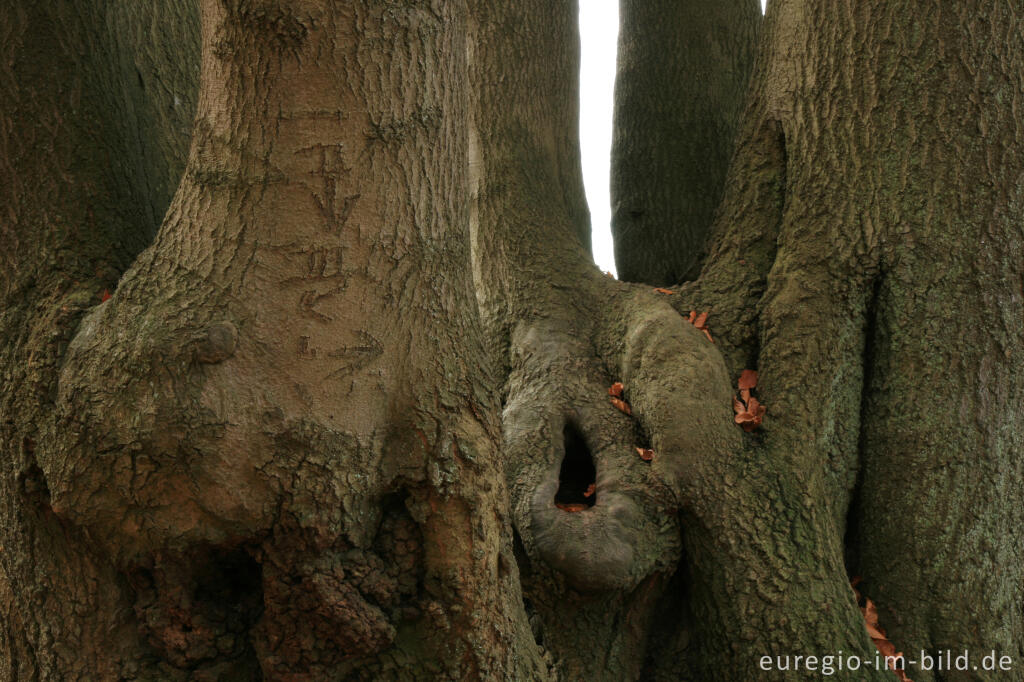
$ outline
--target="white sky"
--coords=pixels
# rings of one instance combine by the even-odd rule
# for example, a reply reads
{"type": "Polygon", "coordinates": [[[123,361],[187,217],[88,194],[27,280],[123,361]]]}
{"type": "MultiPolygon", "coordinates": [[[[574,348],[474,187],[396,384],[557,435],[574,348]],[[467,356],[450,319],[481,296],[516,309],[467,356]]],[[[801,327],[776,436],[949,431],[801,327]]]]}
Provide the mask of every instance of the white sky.
{"type": "Polygon", "coordinates": [[[584,182],[591,215],[594,260],[602,270],[615,272],[610,223],[609,175],[612,122],[613,95],[618,28],[618,0],[580,0],[579,22],[581,39],[580,110],[580,137],[584,182]]]}
{"type": "MultiPolygon", "coordinates": [[[[580,137],[584,180],[593,228],[592,233],[594,259],[601,269],[615,273],[610,224],[609,174],[616,50],[618,27],[618,0],[580,0],[579,22],[581,39],[580,137]]],[[[761,0],[763,12],[766,0],[761,0]]]]}

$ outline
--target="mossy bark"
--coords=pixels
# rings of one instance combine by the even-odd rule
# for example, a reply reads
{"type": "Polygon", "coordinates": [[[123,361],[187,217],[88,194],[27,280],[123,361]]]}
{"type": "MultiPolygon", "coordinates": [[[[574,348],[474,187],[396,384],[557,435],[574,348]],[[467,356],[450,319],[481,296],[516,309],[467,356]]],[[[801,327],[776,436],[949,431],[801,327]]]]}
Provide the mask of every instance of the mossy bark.
{"type": "MultiPolygon", "coordinates": [[[[1020,75],[1024,56],[1019,9],[998,1],[965,8],[929,3],[803,3],[778,0],[769,6],[765,38],[709,261],[697,282],[682,287],[674,300],[680,310],[706,310],[735,378],[743,367],[760,370],[759,394],[769,409],[755,452],[771,467],[777,462],[811,482],[834,551],[844,551],[848,575],[863,577],[862,591],[879,605],[880,620],[898,649],[913,653],[952,649],[1020,656],[1022,644],[1020,577],[1022,487],[1018,454],[1023,433],[999,406],[1017,401],[1022,343],[1020,193],[1020,75]]],[[[982,672],[909,671],[913,680],[981,679],[982,672]]]]}
{"type": "MultiPolygon", "coordinates": [[[[1023,496],[1014,452],[1019,434],[994,405],[1014,402],[1020,340],[1016,164],[1019,43],[1017,11],[994,2],[978,13],[906,3],[811,4],[779,1],[771,8],[709,259],[699,279],[666,298],[682,312],[709,310],[719,358],[692,352],[701,342],[659,314],[649,295],[594,276],[572,234],[563,185],[553,181],[574,159],[546,141],[558,138],[542,112],[570,109],[553,89],[522,84],[573,72],[572,56],[528,67],[511,58],[488,61],[515,65],[515,74],[484,80],[489,142],[482,143],[477,251],[485,310],[507,353],[506,453],[524,554],[533,562],[526,593],[555,638],[544,636],[568,672],[600,676],[606,660],[581,643],[602,636],[600,651],[617,652],[614,639],[583,612],[567,624],[563,605],[578,599],[572,589],[595,589],[590,573],[606,568],[586,548],[626,542],[632,561],[613,564],[612,574],[657,576],[680,550],[630,517],[628,533],[601,519],[600,501],[590,509],[594,523],[562,519],[553,508],[566,424],[582,429],[595,463],[597,497],[606,471],[612,492],[655,501],[638,514],[648,519],[665,512],[664,490],[682,508],[684,579],[670,580],[662,599],[683,605],[685,618],[654,611],[647,632],[676,628],[676,635],[653,638],[641,675],[761,678],[760,655],[854,652],[867,660],[874,655],[848,585],[859,574],[866,594],[882,606],[882,623],[899,649],[933,651],[963,640],[976,653],[995,647],[1016,659],[1021,645],[1015,530],[1023,496]],[[737,376],[745,367],[761,371],[760,397],[770,408],[763,430],[744,439],[717,426],[737,376]],[[637,444],[654,446],[654,476],[632,487],[625,451],[637,444]],[[602,388],[623,379],[635,422],[609,411],[602,388]],[[913,386],[922,381],[954,414],[942,413],[913,386]],[[963,313],[949,314],[940,302],[965,301],[963,313]],[[941,557],[935,569],[918,569],[915,561],[941,557]]],[[[526,37],[484,40],[487,49],[521,55],[526,37]]],[[[633,577],[599,587],[624,593],[639,585],[633,577]]],[[[543,46],[540,27],[524,34],[543,46]]]]}
{"type": "Polygon", "coordinates": [[[563,143],[558,113],[575,111],[576,93],[562,86],[577,70],[577,54],[564,48],[574,25],[574,6],[518,4],[481,8],[473,62],[479,97],[471,147],[476,203],[473,214],[475,264],[483,310],[497,352],[508,370],[504,416],[505,454],[525,575],[524,592],[535,614],[539,638],[569,678],[617,679],[644,678],[670,666],[678,676],[723,675],[732,679],[752,679],[760,655],[803,646],[812,651],[828,644],[867,655],[873,650],[847,583],[840,544],[831,533],[830,518],[811,481],[807,490],[789,480],[788,469],[761,469],[748,453],[730,416],[730,380],[717,347],[670,309],[669,298],[646,287],[618,282],[598,272],[575,234],[580,181],[576,147],[563,143]],[[594,504],[577,513],[556,506],[570,446],[566,431],[578,431],[594,467],[594,504]],[[685,618],[659,610],[659,603],[676,597],[680,582],[700,586],[685,602],[685,618]],[[622,380],[632,416],[617,410],[609,400],[608,387],[622,380]],[[667,631],[685,632],[690,646],[666,646],[667,631]],[[764,509],[766,499],[785,498],[778,517],[764,509]],[[638,456],[637,446],[655,451],[651,463],[638,456]],[[522,59],[534,49],[548,59],[522,59]],[[680,569],[686,580],[669,580],[680,569]]]}
{"type": "Polygon", "coordinates": [[[52,512],[46,480],[36,458],[46,424],[52,419],[60,361],[82,313],[97,304],[154,234],[183,168],[195,102],[198,62],[198,25],[195,5],[188,2],[114,3],[44,3],[5,3],[0,10],[0,189],[2,254],[0,258],[0,374],[3,388],[0,404],[0,675],[4,679],[116,679],[121,675],[140,676],[154,668],[134,655],[145,645],[135,626],[123,579],[85,533],[52,512]]]}

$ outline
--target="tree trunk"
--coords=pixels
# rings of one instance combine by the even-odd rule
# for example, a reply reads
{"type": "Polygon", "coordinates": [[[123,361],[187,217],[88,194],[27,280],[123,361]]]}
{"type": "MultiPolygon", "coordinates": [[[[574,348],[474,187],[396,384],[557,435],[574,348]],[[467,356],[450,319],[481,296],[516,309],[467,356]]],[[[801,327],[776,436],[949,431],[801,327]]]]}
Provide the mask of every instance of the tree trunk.
{"type": "Polygon", "coordinates": [[[756,51],[761,15],[759,0],[621,0],[620,11],[621,22],[616,75],[611,184],[612,222],[618,278],[663,287],[697,278],[706,249],[706,241],[723,188],[756,51]]]}
{"type": "MultiPolygon", "coordinates": [[[[858,575],[896,649],[1021,655],[1022,430],[1004,406],[1019,403],[1024,295],[1020,231],[1022,11],[1000,0],[964,8],[925,2],[772,0],[701,278],[667,295],[602,276],[590,261],[577,140],[575,2],[460,3],[203,0],[199,3],[77,3],[3,9],[2,125],[3,277],[0,509],[0,679],[820,679],[822,672],[765,670],[761,657],[850,655],[867,660],[856,679],[885,679],[848,581],[858,575]],[[746,434],[732,421],[733,386],[742,369],[759,369],[758,397],[769,406],[762,429],[746,434]],[[712,340],[677,314],[708,310],[712,340]],[[618,408],[607,393],[615,381],[624,384],[618,408]]],[[[650,30],[652,47],[673,38],[636,5],[625,38],[656,81],[680,66],[654,63],[641,34],[650,30]]],[[[909,671],[913,681],[983,679],[982,672],[909,671]]],[[[652,268],[635,278],[653,282],[664,262],[636,243],[652,268]]],[[[681,109],[669,106],[650,123],[660,131],[681,109]]],[[[719,163],[725,136],[716,136],[707,163],[719,163]]],[[[716,110],[726,131],[732,105],[724,97],[716,110]]]]}
{"type": "MultiPolygon", "coordinates": [[[[522,608],[507,516],[507,496],[497,458],[497,410],[477,320],[469,266],[465,166],[465,9],[456,2],[439,11],[359,3],[329,12],[301,1],[265,8],[203,0],[202,83],[188,166],[156,239],[125,273],[112,297],[86,314],[64,356],[53,408],[31,453],[47,490],[34,500],[36,513],[70,534],[39,548],[48,556],[98,547],[101,578],[83,586],[101,632],[121,628],[113,643],[68,661],[74,636],[52,627],[66,603],[32,612],[40,627],[19,627],[9,654],[27,673],[53,679],[112,677],[271,679],[533,678],[546,674],[522,608]]],[[[44,583],[38,578],[7,585],[22,605],[44,583]]],[[[6,552],[28,562],[32,551],[15,541],[6,552]]]]}
{"type": "Polygon", "coordinates": [[[663,403],[665,409],[693,408],[680,425],[705,432],[709,439],[696,445],[696,454],[737,440],[729,424],[727,378],[713,348],[652,291],[613,280],[598,272],[578,235],[586,218],[578,144],[570,133],[576,127],[578,55],[575,3],[530,2],[475,4],[471,64],[477,98],[470,138],[474,265],[484,318],[497,364],[505,369],[504,450],[527,605],[538,641],[550,652],[568,679],[636,679],[644,666],[654,610],[677,563],[681,547],[672,459],[680,455],[667,448],[649,464],[636,451],[660,436],[649,430],[645,414],[637,421],[611,406],[607,388],[637,370],[656,375],[662,370],[684,380],[663,403]],[[660,341],[679,352],[682,367],[668,368],[672,361],[653,346],[660,341]]]}
{"type": "Polygon", "coordinates": [[[194,5],[187,2],[113,3],[5,3],[0,9],[0,203],[3,207],[0,229],[4,246],[0,261],[0,372],[3,389],[0,402],[0,679],[114,679],[153,668],[140,660],[125,665],[142,647],[123,580],[84,532],[52,513],[46,481],[35,458],[45,425],[52,420],[61,357],[83,312],[98,303],[156,231],[183,167],[195,101],[198,60],[198,23],[194,5]]]}
{"type": "MultiPolygon", "coordinates": [[[[744,367],[760,369],[759,394],[768,407],[763,439],[754,440],[759,461],[791,471],[790,480],[812,493],[804,506],[819,509],[828,535],[829,563],[838,565],[845,544],[847,571],[865,580],[860,589],[879,605],[880,621],[899,651],[969,650],[977,658],[993,649],[1018,661],[1022,645],[1019,548],[1022,542],[1021,427],[998,408],[1018,398],[1022,332],[1019,203],[1022,129],[1019,117],[1023,52],[1020,9],[997,0],[966,8],[911,2],[809,3],[775,0],[769,8],[764,44],[711,255],[699,281],[682,289],[678,309],[711,310],[711,326],[736,374],[744,367]]],[[[909,670],[913,680],[983,679],[982,673],[909,670]]],[[[804,648],[780,640],[773,649],[802,653],[804,648]]]]}

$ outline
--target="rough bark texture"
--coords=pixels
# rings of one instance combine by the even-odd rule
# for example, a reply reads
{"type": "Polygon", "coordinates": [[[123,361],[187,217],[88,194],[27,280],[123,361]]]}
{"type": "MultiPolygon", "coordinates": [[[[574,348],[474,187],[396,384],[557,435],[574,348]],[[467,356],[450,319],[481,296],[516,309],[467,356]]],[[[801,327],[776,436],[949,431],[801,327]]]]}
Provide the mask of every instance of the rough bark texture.
{"type": "MultiPolygon", "coordinates": [[[[97,566],[78,599],[57,585],[47,595],[55,604],[24,608],[45,584],[40,578],[5,582],[5,610],[38,619],[38,626],[12,630],[4,660],[47,679],[147,678],[304,679],[534,678],[546,674],[521,605],[503,477],[497,459],[498,413],[477,319],[470,271],[466,191],[465,6],[357,3],[329,10],[313,2],[252,3],[203,1],[202,84],[188,167],[156,239],[122,278],[112,298],[86,314],[65,355],[53,408],[31,450],[37,496],[14,501],[12,515],[32,511],[48,520],[57,536],[37,549],[50,561],[94,546],[97,566]],[[81,638],[59,629],[62,622],[112,638],[109,646],[91,645],[92,660],[69,659],[81,638]],[[60,609],[91,608],[95,625],[60,609]]],[[[33,551],[15,538],[6,551],[29,564],[33,551]]]]}
{"type": "Polygon", "coordinates": [[[95,304],[155,233],[184,165],[188,133],[194,112],[198,61],[198,23],[194,5],[187,2],[103,3],[5,3],[0,9],[0,230],[4,247],[0,260],[0,374],[2,381],[0,436],[0,676],[4,679],[115,679],[134,670],[119,664],[141,646],[123,579],[81,531],[52,513],[46,481],[34,457],[43,429],[52,418],[60,360],[82,312],[95,304]]]}
{"type": "MultiPolygon", "coordinates": [[[[187,166],[183,146],[195,100],[199,7],[182,3],[73,3],[0,9],[3,280],[0,517],[0,679],[654,679],[793,679],[758,666],[763,655],[875,654],[847,581],[859,573],[893,642],[904,651],[965,648],[1022,657],[1023,435],[1011,408],[1021,402],[1024,283],[1021,225],[1022,10],[1003,0],[956,8],[935,2],[773,0],[709,258],[699,279],[666,296],[600,275],[586,253],[587,216],[575,139],[577,46],[574,2],[465,3],[202,0],[202,84],[187,166]],[[744,434],[731,420],[732,385],[742,368],[757,368],[768,415],[760,433],[744,434]],[[676,312],[709,309],[714,345],[676,312]],[[622,381],[631,416],[612,406],[607,388],[622,381]]],[[[981,679],[981,674],[910,673],[914,681],[981,679]]],[[[893,679],[891,673],[863,669],[856,679],[893,679]]]]}
{"type": "Polygon", "coordinates": [[[618,278],[662,287],[678,284],[698,276],[714,214],[720,200],[756,52],[761,16],[759,0],[622,0],[616,79],[611,184],[612,222],[618,278]]]}
{"type": "MultiPolygon", "coordinates": [[[[679,556],[680,540],[673,483],[665,477],[666,461],[643,462],[634,447],[649,440],[642,425],[610,405],[607,388],[639,366],[665,360],[645,356],[656,334],[626,338],[630,331],[653,320],[665,323],[659,331],[687,356],[687,370],[699,376],[719,372],[712,349],[654,294],[609,279],[597,271],[578,236],[587,220],[576,139],[578,48],[575,3],[475,3],[471,64],[478,99],[470,135],[474,265],[483,312],[498,363],[506,369],[504,424],[506,468],[511,490],[527,604],[538,637],[567,679],[628,679],[637,677],[643,665],[652,609],[679,556]],[[561,495],[589,505],[585,512],[572,513],[555,506],[561,495]],[[592,482],[596,492],[588,499],[582,495],[592,482]],[[576,466],[564,463],[575,452],[576,466]]],[[[688,401],[702,414],[718,411],[718,423],[727,425],[726,395],[706,400],[706,387],[725,386],[724,373],[715,381],[689,381],[673,404],[688,401]]]]}
{"type": "MultiPolygon", "coordinates": [[[[995,650],[1018,659],[1022,648],[1020,573],[1022,490],[1019,424],[1001,408],[1019,399],[1022,320],[1020,202],[1022,129],[1019,116],[1024,58],[1019,7],[995,0],[966,8],[927,2],[803,3],[777,0],[769,6],[766,36],[711,255],[700,279],[673,299],[680,309],[711,309],[711,327],[736,375],[744,366],[761,370],[760,395],[769,408],[757,456],[800,473],[793,478],[812,492],[807,508],[819,508],[834,552],[845,537],[848,572],[865,578],[862,590],[879,605],[882,623],[899,650],[995,650]]],[[[911,670],[913,680],[982,679],[976,671],[941,673],[911,670]]]]}
{"type": "Polygon", "coordinates": [[[522,541],[526,596],[538,622],[538,636],[567,678],[628,679],[656,675],[750,679],[760,655],[789,647],[870,652],[871,647],[843,571],[841,546],[821,510],[810,506],[817,490],[804,490],[787,470],[765,469],[744,447],[730,417],[730,388],[725,367],[714,345],[672,311],[665,296],[600,275],[574,234],[581,194],[575,147],[557,143],[563,134],[554,112],[574,111],[576,93],[562,85],[577,72],[577,51],[564,47],[572,33],[575,7],[540,2],[478,7],[473,70],[480,99],[471,136],[471,182],[478,198],[472,216],[475,264],[484,315],[508,377],[504,415],[505,451],[516,529],[522,541]],[[556,507],[560,495],[591,482],[595,491],[581,512],[556,507]],[[609,401],[608,386],[621,379],[634,415],[617,411],[609,401]],[[656,608],[665,599],[685,603],[686,618],[656,608]],[[654,459],[647,464],[635,448],[654,448],[654,459]],[[698,585],[691,600],[678,593],[689,582],[698,585]],[[683,523],[688,561],[679,566],[683,523]],[[777,511],[766,507],[769,499],[781,500],[777,511]],[[588,461],[591,467],[572,466],[573,459],[588,461]],[[525,58],[534,49],[549,58],[525,58]],[[666,586],[677,569],[683,577],[666,586]]]}

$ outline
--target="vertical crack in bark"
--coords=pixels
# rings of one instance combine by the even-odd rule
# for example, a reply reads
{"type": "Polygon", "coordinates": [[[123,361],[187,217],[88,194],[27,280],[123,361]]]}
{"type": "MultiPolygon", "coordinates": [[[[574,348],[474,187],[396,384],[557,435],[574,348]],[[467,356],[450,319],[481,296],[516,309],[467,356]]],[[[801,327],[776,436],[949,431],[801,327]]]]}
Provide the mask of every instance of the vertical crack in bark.
{"type": "Polygon", "coordinates": [[[843,529],[844,559],[848,575],[852,578],[860,575],[860,560],[862,549],[859,545],[859,537],[861,490],[864,481],[863,462],[867,437],[865,426],[869,418],[871,389],[876,365],[878,322],[878,307],[884,275],[878,274],[872,284],[872,294],[866,308],[862,356],[862,380],[859,419],[859,432],[857,448],[857,474],[850,491],[849,503],[845,512],[845,524],[843,529]]]}

